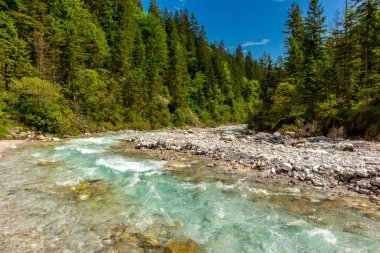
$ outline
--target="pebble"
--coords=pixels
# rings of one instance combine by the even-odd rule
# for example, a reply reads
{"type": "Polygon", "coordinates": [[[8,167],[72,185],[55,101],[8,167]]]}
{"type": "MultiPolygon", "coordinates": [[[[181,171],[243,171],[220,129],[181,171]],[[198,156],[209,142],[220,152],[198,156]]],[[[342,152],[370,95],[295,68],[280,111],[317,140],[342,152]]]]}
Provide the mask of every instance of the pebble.
{"type": "Polygon", "coordinates": [[[153,135],[143,135],[133,140],[137,148],[148,149],[174,150],[195,155],[208,156],[228,163],[231,166],[224,166],[226,170],[234,164],[239,164],[246,167],[250,167],[252,172],[259,171],[261,176],[274,178],[278,175],[288,176],[288,179],[278,178],[284,182],[295,181],[308,181],[316,187],[333,188],[344,185],[352,190],[364,194],[378,195],[380,191],[380,144],[362,141],[334,140],[323,136],[300,139],[294,139],[291,133],[283,135],[277,131],[275,134],[250,132],[248,136],[243,132],[229,135],[225,135],[223,130],[193,128],[191,135],[178,130],[174,130],[170,132],[157,132],[153,135]],[[243,139],[248,141],[244,143],[243,139]]]}

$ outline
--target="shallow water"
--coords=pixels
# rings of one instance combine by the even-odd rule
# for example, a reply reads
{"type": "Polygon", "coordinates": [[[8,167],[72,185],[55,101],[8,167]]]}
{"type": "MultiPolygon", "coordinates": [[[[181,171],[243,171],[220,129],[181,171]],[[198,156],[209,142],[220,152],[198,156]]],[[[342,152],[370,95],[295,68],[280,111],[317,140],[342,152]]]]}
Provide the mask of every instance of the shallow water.
{"type": "Polygon", "coordinates": [[[145,159],[140,156],[126,155],[111,148],[134,135],[110,136],[85,138],[27,147],[15,154],[7,156],[0,161],[0,187],[0,252],[163,252],[166,244],[175,241],[185,242],[190,240],[199,247],[200,252],[350,252],[380,252],[380,232],[379,209],[363,200],[350,198],[324,199],[317,193],[307,189],[287,188],[249,181],[245,178],[233,177],[215,173],[206,168],[207,161],[185,158],[170,162],[145,159]],[[152,238],[163,247],[143,244],[148,238],[152,238]],[[126,234],[140,238],[137,243],[132,240],[126,234]]]}

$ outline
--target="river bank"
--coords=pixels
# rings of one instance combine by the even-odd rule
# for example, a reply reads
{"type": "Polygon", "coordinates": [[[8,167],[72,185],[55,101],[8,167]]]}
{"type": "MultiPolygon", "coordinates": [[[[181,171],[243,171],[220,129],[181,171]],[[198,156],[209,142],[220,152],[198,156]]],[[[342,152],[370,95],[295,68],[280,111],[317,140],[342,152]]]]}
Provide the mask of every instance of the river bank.
{"type": "Polygon", "coordinates": [[[26,143],[26,141],[22,140],[0,140],[0,160],[4,154],[11,151],[16,149],[20,146],[26,143]]]}
{"type": "Polygon", "coordinates": [[[262,133],[255,133],[251,131],[240,131],[234,127],[208,129],[195,128],[184,130],[168,130],[164,132],[157,132],[147,135],[142,135],[132,140],[134,148],[142,150],[156,150],[159,154],[163,154],[167,151],[172,151],[207,157],[213,160],[207,167],[217,167],[227,173],[258,177],[274,183],[309,186],[333,195],[346,195],[359,194],[375,203],[380,204],[380,143],[357,140],[330,139],[326,137],[314,137],[303,139],[294,139],[289,135],[262,133]]]}

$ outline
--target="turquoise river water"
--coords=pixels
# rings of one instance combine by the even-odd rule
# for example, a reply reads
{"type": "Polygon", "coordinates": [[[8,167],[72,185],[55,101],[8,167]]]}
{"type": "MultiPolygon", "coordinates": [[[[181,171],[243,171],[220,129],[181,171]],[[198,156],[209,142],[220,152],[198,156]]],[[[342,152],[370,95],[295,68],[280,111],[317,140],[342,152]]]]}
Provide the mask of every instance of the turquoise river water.
{"type": "Polygon", "coordinates": [[[27,146],[12,154],[5,155],[0,161],[0,252],[211,252],[215,253],[266,252],[380,252],[380,221],[379,208],[361,199],[349,198],[324,199],[323,195],[306,189],[275,186],[265,183],[254,182],[242,177],[218,174],[207,167],[207,162],[196,158],[183,157],[169,162],[121,152],[115,147],[135,135],[111,135],[113,136],[93,137],[27,146]],[[170,243],[178,247],[168,247],[170,243]]]}

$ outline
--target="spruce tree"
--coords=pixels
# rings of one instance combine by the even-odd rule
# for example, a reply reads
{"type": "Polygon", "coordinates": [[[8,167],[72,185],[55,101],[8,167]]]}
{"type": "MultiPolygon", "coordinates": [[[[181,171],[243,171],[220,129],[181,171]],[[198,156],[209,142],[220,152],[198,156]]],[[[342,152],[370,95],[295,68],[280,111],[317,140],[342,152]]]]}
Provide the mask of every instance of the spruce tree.
{"type": "Polygon", "coordinates": [[[324,98],[326,85],[325,87],[324,75],[326,60],[325,35],[326,31],[325,22],[324,9],[318,0],[310,0],[309,7],[305,21],[305,37],[303,45],[304,53],[303,76],[300,92],[303,98],[303,102],[306,106],[306,117],[312,119],[315,117],[316,104],[324,98]]]}
{"type": "Polygon", "coordinates": [[[0,52],[0,80],[4,83],[4,87],[8,92],[11,88],[10,85],[12,78],[20,78],[26,76],[36,75],[37,71],[32,67],[30,59],[30,53],[28,49],[27,45],[23,40],[19,39],[17,28],[15,27],[14,20],[10,17],[4,12],[0,10],[0,45],[1,43],[0,52]]]}
{"type": "Polygon", "coordinates": [[[289,78],[292,83],[297,83],[300,81],[302,68],[304,62],[304,58],[303,45],[305,37],[305,31],[304,22],[302,16],[302,11],[299,5],[295,2],[293,2],[288,13],[288,19],[286,23],[286,28],[285,35],[286,33],[285,45],[287,49],[286,56],[286,68],[289,78]]]}

